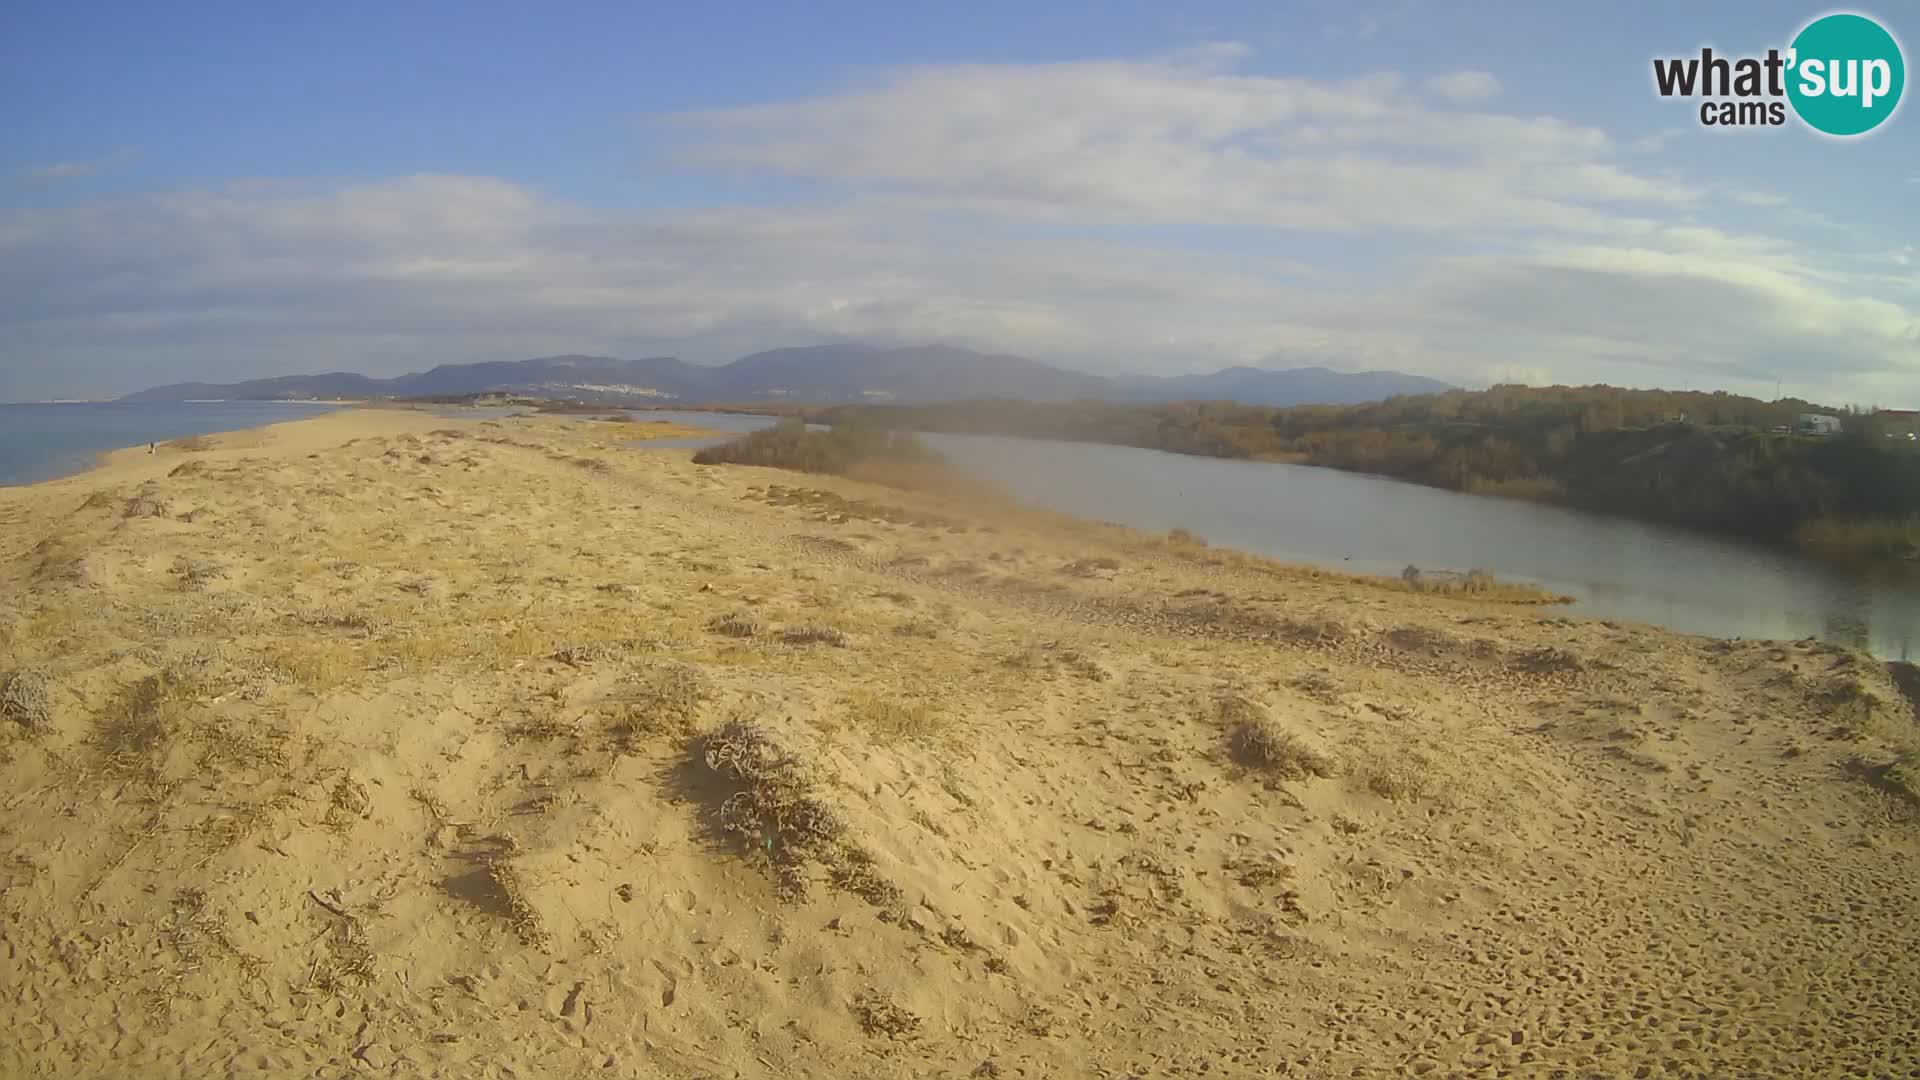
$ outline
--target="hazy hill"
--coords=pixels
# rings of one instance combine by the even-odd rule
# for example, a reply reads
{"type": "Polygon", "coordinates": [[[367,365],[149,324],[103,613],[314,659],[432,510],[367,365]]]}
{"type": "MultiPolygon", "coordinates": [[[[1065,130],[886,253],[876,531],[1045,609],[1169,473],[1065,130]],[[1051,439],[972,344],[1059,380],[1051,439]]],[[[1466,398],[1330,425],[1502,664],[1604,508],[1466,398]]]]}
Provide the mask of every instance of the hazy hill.
{"type": "Polygon", "coordinates": [[[773,349],[718,366],[693,365],[671,357],[623,359],[573,355],[517,361],[441,365],[430,370],[384,380],[350,373],[287,376],[228,384],[182,383],[141,391],[124,400],[169,401],[200,399],[272,400],[311,398],[421,397],[506,392],[554,398],[637,404],[652,401],[918,402],[993,397],[1046,401],[1085,399],[1133,403],[1198,399],[1231,400],[1263,405],[1350,403],[1449,389],[1436,380],[1390,372],[1341,374],[1319,366],[1283,371],[1238,366],[1207,375],[1107,377],[1069,370],[1011,355],[985,354],[948,346],[877,347],[851,344],[773,349]]]}
{"type": "Polygon", "coordinates": [[[1400,395],[1440,393],[1454,388],[1437,379],[1389,371],[1372,371],[1350,374],[1315,366],[1281,371],[1238,365],[1208,374],[1165,377],[1135,377],[1116,380],[1131,390],[1130,401],[1225,400],[1251,405],[1350,404],[1391,398],[1400,395]]]}
{"type": "Polygon", "coordinates": [[[517,361],[441,365],[430,370],[384,379],[344,373],[287,376],[228,384],[187,383],[158,387],[130,395],[124,400],[163,401],[216,398],[258,400],[297,398],[438,396],[502,391],[568,398],[590,392],[588,388],[609,387],[608,396],[679,397],[679,391],[696,387],[707,370],[670,358],[619,359],[573,355],[517,361]]]}

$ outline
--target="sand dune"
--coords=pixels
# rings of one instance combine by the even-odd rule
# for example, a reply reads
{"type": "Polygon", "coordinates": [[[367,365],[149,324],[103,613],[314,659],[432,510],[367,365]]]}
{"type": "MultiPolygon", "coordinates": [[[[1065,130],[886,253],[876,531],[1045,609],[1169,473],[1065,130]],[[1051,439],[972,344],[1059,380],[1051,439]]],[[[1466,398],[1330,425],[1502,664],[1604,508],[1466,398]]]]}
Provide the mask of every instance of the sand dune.
{"type": "Polygon", "coordinates": [[[94,473],[0,493],[0,947],[0,1076],[1055,1076],[1884,1077],[1920,1072],[1920,847],[1913,720],[1883,667],[1824,645],[1721,642],[1401,590],[995,505],[763,469],[691,465],[687,451],[622,446],[664,428],[549,417],[480,422],[365,409],[116,458],[94,473]]]}

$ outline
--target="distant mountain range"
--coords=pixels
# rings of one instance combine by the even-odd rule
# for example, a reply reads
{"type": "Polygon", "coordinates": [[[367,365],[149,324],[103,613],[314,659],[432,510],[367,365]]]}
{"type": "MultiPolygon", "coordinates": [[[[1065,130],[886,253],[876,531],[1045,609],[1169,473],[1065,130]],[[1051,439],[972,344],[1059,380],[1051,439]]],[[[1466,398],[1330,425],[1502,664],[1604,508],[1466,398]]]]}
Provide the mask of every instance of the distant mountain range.
{"type": "Polygon", "coordinates": [[[1159,402],[1181,400],[1230,400],[1252,405],[1340,404],[1443,391],[1453,387],[1434,379],[1386,371],[1346,374],[1320,367],[1274,370],[1240,366],[1205,375],[1107,377],[1067,370],[1016,356],[987,354],[946,346],[883,348],[858,344],[773,349],[718,366],[695,365],[668,356],[628,360],[574,355],[505,362],[442,365],[426,371],[383,380],[345,372],[288,376],[229,384],[184,383],[152,388],[121,399],[130,401],[351,399],[436,397],[500,393],[616,405],[775,402],[920,402],[993,396],[1039,400],[1093,399],[1114,402],[1159,402]]]}

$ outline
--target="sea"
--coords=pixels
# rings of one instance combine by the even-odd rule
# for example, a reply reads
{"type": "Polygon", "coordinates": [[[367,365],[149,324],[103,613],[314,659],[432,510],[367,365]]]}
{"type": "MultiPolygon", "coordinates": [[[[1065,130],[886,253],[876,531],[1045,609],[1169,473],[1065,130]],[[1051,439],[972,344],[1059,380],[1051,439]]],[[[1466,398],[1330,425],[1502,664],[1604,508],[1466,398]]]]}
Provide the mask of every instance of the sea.
{"type": "Polygon", "coordinates": [[[339,406],[320,404],[266,402],[217,401],[213,402],[108,402],[0,404],[0,486],[29,484],[84,470],[105,453],[117,449],[197,435],[240,430],[324,413],[339,406]]]}

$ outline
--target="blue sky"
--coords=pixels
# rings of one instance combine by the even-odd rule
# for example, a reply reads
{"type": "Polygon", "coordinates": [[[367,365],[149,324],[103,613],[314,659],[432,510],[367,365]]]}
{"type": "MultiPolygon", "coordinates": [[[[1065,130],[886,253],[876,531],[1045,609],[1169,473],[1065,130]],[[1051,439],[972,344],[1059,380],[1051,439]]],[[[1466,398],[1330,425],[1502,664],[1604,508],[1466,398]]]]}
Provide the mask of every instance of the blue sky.
{"type": "Polygon", "coordinates": [[[92,5],[9,3],[0,18],[0,398],[109,395],[176,378],[234,378],[320,368],[390,373],[438,363],[579,351],[720,361],[763,346],[835,340],[946,341],[1102,370],[1195,371],[1237,363],[1397,368],[1460,379],[1712,386],[1890,404],[1920,395],[1920,286],[1915,273],[1920,120],[1909,108],[1869,138],[1839,143],[1795,127],[1723,133],[1701,129],[1692,106],[1652,94],[1649,59],[1698,51],[1762,52],[1826,9],[1783,3],[1567,5],[1387,3],[820,5],[92,5]]]}

